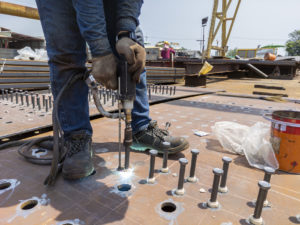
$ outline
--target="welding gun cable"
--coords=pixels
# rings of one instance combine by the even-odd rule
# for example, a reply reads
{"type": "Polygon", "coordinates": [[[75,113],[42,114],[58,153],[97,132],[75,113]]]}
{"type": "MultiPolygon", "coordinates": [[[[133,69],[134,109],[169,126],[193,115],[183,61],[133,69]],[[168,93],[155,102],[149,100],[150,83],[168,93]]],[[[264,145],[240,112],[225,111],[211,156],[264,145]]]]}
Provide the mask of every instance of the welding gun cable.
{"type": "Polygon", "coordinates": [[[64,142],[63,131],[61,127],[61,125],[58,119],[58,109],[61,97],[62,97],[66,90],[70,87],[77,81],[80,79],[84,79],[85,75],[86,77],[86,71],[85,73],[77,75],[70,77],[66,83],[62,88],[58,94],[54,102],[53,109],[53,113],[52,117],[53,123],[53,158],[52,160],[50,172],[46,179],[45,178],[44,184],[49,186],[54,185],[57,174],[61,168],[62,164],[62,161],[63,157],[61,157],[61,153],[64,146],[64,142]]]}

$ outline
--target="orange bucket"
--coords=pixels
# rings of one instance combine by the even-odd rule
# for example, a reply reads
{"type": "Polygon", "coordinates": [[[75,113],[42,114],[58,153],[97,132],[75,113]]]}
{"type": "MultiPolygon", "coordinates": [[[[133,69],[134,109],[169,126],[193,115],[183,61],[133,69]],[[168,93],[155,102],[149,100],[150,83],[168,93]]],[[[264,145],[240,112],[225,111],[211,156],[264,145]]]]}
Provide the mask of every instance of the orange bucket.
{"type": "Polygon", "coordinates": [[[294,111],[274,111],[271,116],[273,117],[271,119],[269,114],[263,117],[272,122],[271,133],[271,142],[277,159],[279,164],[279,169],[286,172],[300,174],[300,112],[294,111]]]}

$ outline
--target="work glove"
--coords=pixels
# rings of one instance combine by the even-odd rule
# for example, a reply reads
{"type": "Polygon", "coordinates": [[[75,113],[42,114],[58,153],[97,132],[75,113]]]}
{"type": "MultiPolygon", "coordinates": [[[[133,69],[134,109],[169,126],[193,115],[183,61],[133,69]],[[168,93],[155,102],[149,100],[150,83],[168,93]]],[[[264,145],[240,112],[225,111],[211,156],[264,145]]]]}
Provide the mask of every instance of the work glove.
{"type": "Polygon", "coordinates": [[[145,66],[146,58],[146,52],[144,48],[140,45],[131,39],[126,37],[124,37],[117,41],[116,45],[116,49],[119,55],[124,55],[128,63],[129,67],[129,71],[132,75],[133,80],[137,82],[141,81],[140,80],[140,75],[143,71],[145,66]]]}
{"type": "Polygon", "coordinates": [[[116,90],[118,86],[116,69],[117,71],[117,59],[114,55],[113,53],[103,56],[96,57],[92,59],[92,70],[91,74],[93,75],[97,82],[109,89],[110,89],[116,90]]]}

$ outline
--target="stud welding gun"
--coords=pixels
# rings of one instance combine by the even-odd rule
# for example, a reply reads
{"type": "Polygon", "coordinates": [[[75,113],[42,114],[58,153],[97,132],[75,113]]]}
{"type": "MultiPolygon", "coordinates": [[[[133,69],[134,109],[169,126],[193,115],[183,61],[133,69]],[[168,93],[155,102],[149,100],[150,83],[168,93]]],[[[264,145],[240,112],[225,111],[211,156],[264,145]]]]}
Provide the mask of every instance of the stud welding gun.
{"type": "Polygon", "coordinates": [[[123,143],[125,148],[125,161],[124,168],[128,169],[129,167],[130,147],[132,143],[132,130],[131,123],[132,119],[131,114],[135,98],[136,90],[136,83],[128,72],[128,64],[124,56],[121,55],[119,61],[117,70],[118,76],[118,113],[110,113],[104,110],[101,104],[100,99],[98,95],[98,85],[92,74],[87,77],[86,82],[90,88],[94,99],[95,104],[98,110],[103,116],[114,119],[119,118],[119,165],[118,170],[122,170],[121,159],[121,120],[122,118],[125,122],[124,139],[123,143]],[[121,113],[123,110],[124,114],[121,113]]]}

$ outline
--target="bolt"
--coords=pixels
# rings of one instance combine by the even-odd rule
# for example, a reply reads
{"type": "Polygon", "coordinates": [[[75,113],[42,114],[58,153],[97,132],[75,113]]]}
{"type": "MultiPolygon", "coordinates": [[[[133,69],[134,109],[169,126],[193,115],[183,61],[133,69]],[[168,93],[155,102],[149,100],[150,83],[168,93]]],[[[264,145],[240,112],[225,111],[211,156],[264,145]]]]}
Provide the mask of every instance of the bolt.
{"type": "Polygon", "coordinates": [[[8,90],[5,90],[6,98],[7,102],[9,98],[8,97],[8,90]]]}
{"type": "Polygon", "coordinates": [[[42,97],[43,109],[45,106],[45,99],[46,97],[43,93],[42,97]]]}
{"type": "Polygon", "coordinates": [[[106,93],[104,91],[103,94],[104,106],[106,103],[106,93]]]}
{"type": "Polygon", "coordinates": [[[48,99],[45,99],[45,111],[48,112],[48,99]]]}
{"type": "Polygon", "coordinates": [[[37,102],[38,110],[41,110],[40,97],[38,96],[37,98],[37,102]]]}
{"type": "Polygon", "coordinates": [[[220,186],[218,190],[219,190],[219,192],[223,193],[227,193],[228,191],[228,187],[226,186],[227,178],[228,173],[229,165],[232,161],[233,160],[229,157],[224,156],[222,159],[223,163],[223,172],[224,172],[222,176],[220,186]]]}
{"type": "Polygon", "coordinates": [[[13,91],[10,91],[10,96],[11,94],[10,98],[11,96],[11,102],[13,102],[13,91]]]}
{"type": "Polygon", "coordinates": [[[159,85],[159,93],[161,93],[162,89],[162,85],[159,85]]]}
{"type": "Polygon", "coordinates": [[[171,94],[169,94],[171,97],[172,93],[172,86],[169,87],[170,91],[169,93],[171,94]]]}
{"type": "Polygon", "coordinates": [[[157,89],[158,89],[157,85],[155,85],[155,94],[157,94],[157,89]]]}
{"type": "Polygon", "coordinates": [[[49,96],[49,102],[48,100],[49,104],[49,107],[51,110],[52,106],[52,98],[53,97],[49,96]]]}
{"type": "Polygon", "coordinates": [[[33,109],[35,108],[35,100],[34,95],[31,95],[31,101],[33,109]]]}
{"type": "Polygon", "coordinates": [[[48,93],[51,94],[51,85],[48,85],[48,93]]]}
{"type": "Polygon", "coordinates": [[[149,87],[148,90],[148,97],[151,101],[151,87],[149,87]]]}
{"type": "Polygon", "coordinates": [[[113,93],[112,96],[112,106],[114,106],[115,100],[115,93],[113,93]]]}
{"type": "Polygon", "coordinates": [[[163,165],[161,169],[161,172],[164,173],[168,173],[169,171],[168,164],[167,166],[168,162],[168,151],[170,147],[170,143],[168,142],[164,142],[162,143],[163,145],[163,151],[164,149],[163,156],[163,165]]]}
{"type": "Polygon", "coordinates": [[[183,195],[185,192],[184,187],[183,189],[184,182],[185,170],[187,163],[188,165],[188,160],[185,158],[181,158],[179,159],[180,167],[178,183],[178,186],[176,190],[175,189],[175,194],[179,195],[183,195]]]}
{"type": "Polygon", "coordinates": [[[176,86],[174,86],[173,91],[173,95],[175,95],[176,91],[176,86]]]}
{"type": "Polygon", "coordinates": [[[162,94],[164,94],[164,85],[162,88],[162,94]]]}
{"type": "Polygon", "coordinates": [[[109,90],[106,90],[106,92],[107,102],[108,102],[110,97],[109,94],[109,90]]]}
{"type": "Polygon", "coordinates": [[[269,183],[265,181],[259,181],[258,183],[259,189],[260,187],[258,195],[254,212],[254,214],[250,216],[249,220],[251,224],[259,225],[264,224],[261,216],[263,207],[263,204],[267,196],[268,191],[271,187],[270,183],[269,183]]]}
{"type": "Polygon", "coordinates": [[[24,93],[21,93],[21,105],[24,105],[24,93]]]}
{"type": "Polygon", "coordinates": [[[150,150],[150,163],[149,176],[147,182],[151,184],[153,184],[155,181],[154,173],[155,165],[155,158],[158,153],[157,150],[150,150]]]}
{"type": "Polygon", "coordinates": [[[219,168],[214,168],[213,171],[214,175],[213,184],[212,188],[211,195],[210,199],[207,204],[209,208],[218,208],[219,206],[219,202],[217,200],[218,189],[219,185],[220,179],[223,173],[223,170],[219,168]]]}
{"type": "Polygon", "coordinates": [[[27,94],[25,94],[26,102],[28,108],[29,106],[29,95],[27,94]]]}
{"type": "Polygon", "coordinates": [[[199,150],[195,149],[193,149],[191,150],[192,156],[190,171],[190,174],[187,180],[189,182],[194,183],[198,180],[197,179],[195,175],[195,171],[196,167],[197,157],[199,153],[199,150]]]}
{"type": "Polygon", "coordinates": [[[169,86],[166,86],[166,94],[168,94],[169,88],[169,86]]]}
{"type": "Polygon", "coordinates": [[[16,103],[17,105],[19,101],[18,102],[19,98],[19,93],[17,92],[15,93],[16,97],[15,99],[16,103]]]}
{"type": "Polygon", "coordinates": [[[99,100],[101,100],[102,96],[102,89],[99,89],[99,100]]]}

